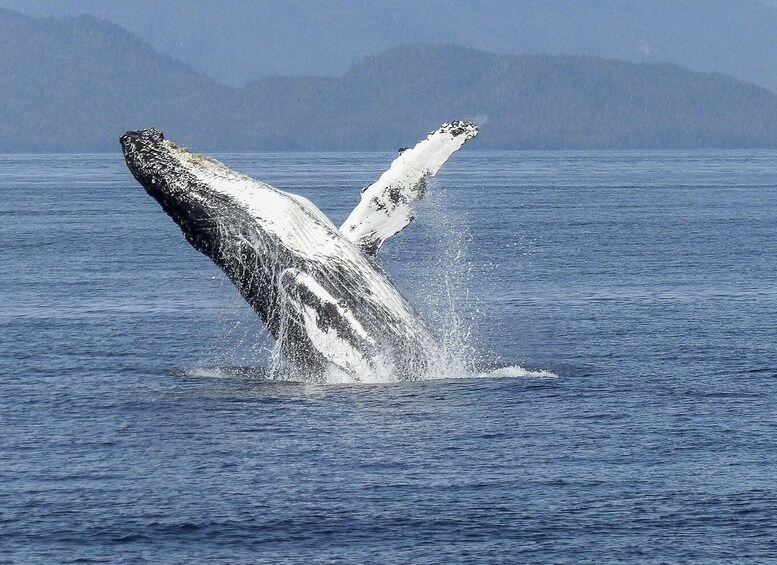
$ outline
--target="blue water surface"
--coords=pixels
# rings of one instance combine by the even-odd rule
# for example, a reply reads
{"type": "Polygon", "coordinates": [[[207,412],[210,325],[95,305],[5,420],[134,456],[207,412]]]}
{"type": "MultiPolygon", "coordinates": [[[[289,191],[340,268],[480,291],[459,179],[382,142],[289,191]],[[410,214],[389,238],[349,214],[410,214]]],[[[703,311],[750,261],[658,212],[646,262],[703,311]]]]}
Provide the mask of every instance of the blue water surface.
{"type": "MultiPolygon", "coordinates": [[[[481,371],[511,365],[552,372],[557,377],[471,378],[365,385],[322,385],[267,381],[262,370],[270,344],[256,318],[215,265],[187,245],[177,228],[127,172],[120,155],[4,155],[0,165],[0,563],[456,563],[695,563],[774,562],[777,555],[777,152],[481,152],[464,150],[445,165],[415,223],[385,246],[381,261],[407,296],[432,320],[452,319],[446,305],[455,304],[481,371]]],[[[217,157],[234,168],[311,199],[339,223],[359,199],[359,189],[378,177],[394,156],[388,153],[223,154],[217,157]]]]}

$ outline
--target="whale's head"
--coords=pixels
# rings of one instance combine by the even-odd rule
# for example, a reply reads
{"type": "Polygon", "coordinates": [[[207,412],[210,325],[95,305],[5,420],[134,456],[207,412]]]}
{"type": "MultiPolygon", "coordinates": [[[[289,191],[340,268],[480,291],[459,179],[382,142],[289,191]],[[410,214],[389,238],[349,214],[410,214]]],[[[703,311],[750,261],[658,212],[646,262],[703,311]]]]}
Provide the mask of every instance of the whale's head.
{"type": "Polygon", "coordinates": [[[249,178],[230,170],[219,162],[176,145],[155,128],[126,132],[119,138],[127,166],[136,179],[180,228],[187,241],[196,249],[210,258],[227,273],[247,300],[268,324],[269,299],[266,290],[271,287],[272,270],[260,268],[271,264],[265,255],[273,241],[268,235],[264,225],[253,216],[241,200],[241,195],[263,190],[263,186],[249,178]]]}
{"type": "Polygon", "coordinates": [[[135,178],[179,226],[187,240],[197,249],[221,265],[224,259],[223,245],[234,241],[226,242],[227,231],[250,231],[253,239],[261,236],[261,227],[250,214],[241,198],[245,192],[262,190],[256,181],[232,171],[217,161],[190,151],[165,138],[162,132],[153,128],[126,132],[119,138],[127,166],[135,178]],[[250,185],[248,191],[241,189],[241,184],[250,185]]]}
{"type": "Polygon", "coordinates": [[[152,128],[136,131],[130,131],[119,137],[127,166],[136,179],[173,219],[181,228],[187,239],[199,250],[209,255],[216,234],[215,229],[220,206],[224,206],[205,183],[199,183],[183,155],[194,155],[165,138],[161,131],[152,128]]]}

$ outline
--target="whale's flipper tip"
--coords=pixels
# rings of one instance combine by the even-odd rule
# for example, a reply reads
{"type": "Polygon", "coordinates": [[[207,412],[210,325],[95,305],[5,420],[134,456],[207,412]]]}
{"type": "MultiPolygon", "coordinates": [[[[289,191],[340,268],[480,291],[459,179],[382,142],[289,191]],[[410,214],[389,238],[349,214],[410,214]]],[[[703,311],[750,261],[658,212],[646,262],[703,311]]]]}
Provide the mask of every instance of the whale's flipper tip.
{"type": "Polygon", "coordinates": [[[390,167],[376,182],[362,190],[362,199],[340,228],[341,233],[350,241],[360,247],[366,254],[374,256],[386,240],[404,229],[414,218],[413,204],[424,197],[427,188],[426,179],[435,175],[452,154],[461,148],[465,142],[478,136],[478,125],[468,120],[455,120],[443,124],[412,148],[401,148],[399,154],[390,167]]]}
{"type": "Polygon", "coordinates": [[[455,137],[464,136],[465,140],[470,140],[477,136],[479,132],[479,126],[473,122],[465,120],[455,120],[449,123],[445,123],[437,130],[430,133],[430,135],[434,135],[436,133],[447,133],[455,137]]]}

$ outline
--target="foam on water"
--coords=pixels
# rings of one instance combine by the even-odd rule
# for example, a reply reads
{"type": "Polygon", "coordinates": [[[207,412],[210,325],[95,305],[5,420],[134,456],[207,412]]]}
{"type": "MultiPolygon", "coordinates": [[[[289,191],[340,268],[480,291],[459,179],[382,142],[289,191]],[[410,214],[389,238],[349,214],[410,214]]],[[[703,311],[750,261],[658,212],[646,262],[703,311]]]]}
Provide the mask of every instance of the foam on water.
{"type": "Polygon", "coordinates": [[[494,369],[489,371],[481,372],[472,375],[471,378],[558,378],[560,376],[548,370],[533,370],[527,369],[518,365],[512,365],[494,369]]]}
{"type": "MultiPolygon", "coordinates": [[[[287,366],[279,367],[221,366],[204,367],[187,368],[175,371],[171,374],[182,377],[200,379],[238,379],[273,382],[283,382],[304,384],[310,382],[306,375],[287,366]]],[[[426,375],[421,380],[453,380],[476,379],[520,378],[548,379],[559,378],[558,375],[548,370],[532,370],[516,365],[511,365],[488,370],[482,370],[469,373],[441,373],[426,375]]],[[[332,365],[324,374],[324,383],[332,385],[341,384],[383,384],[399,382],[392,373],[371,373],[354,376],[332,365]]]]}

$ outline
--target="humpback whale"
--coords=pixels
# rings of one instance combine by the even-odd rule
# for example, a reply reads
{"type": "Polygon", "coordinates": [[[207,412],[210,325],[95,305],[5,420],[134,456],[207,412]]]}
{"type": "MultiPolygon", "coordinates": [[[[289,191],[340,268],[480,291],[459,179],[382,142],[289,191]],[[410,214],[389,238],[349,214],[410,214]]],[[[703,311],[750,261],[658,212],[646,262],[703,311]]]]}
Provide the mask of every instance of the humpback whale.
{"type": "Polygon", "coordinates": [[[178,225],[187,241],[222,269],[263,322],[287,359],[312,380],[324,380],[326,371],[334,368],[359,381],[364,374],[389,374],[398,379],[422,379],[439,344],[434,332],[391,282],[375,258],[384,242],[404,229],[414,218],[413,205],[425,195],[427,178],[435,175],[450,156],[479,133],[475,123],[455,121],[442,125],[411,149],[404,149],[375,183],[362,189],[361,200],[339,229],[312,202],[229,169],[218,161],[178,146],[154,128],[126,132],[120,139],[125,161],[134,177],[178,225]]]}

